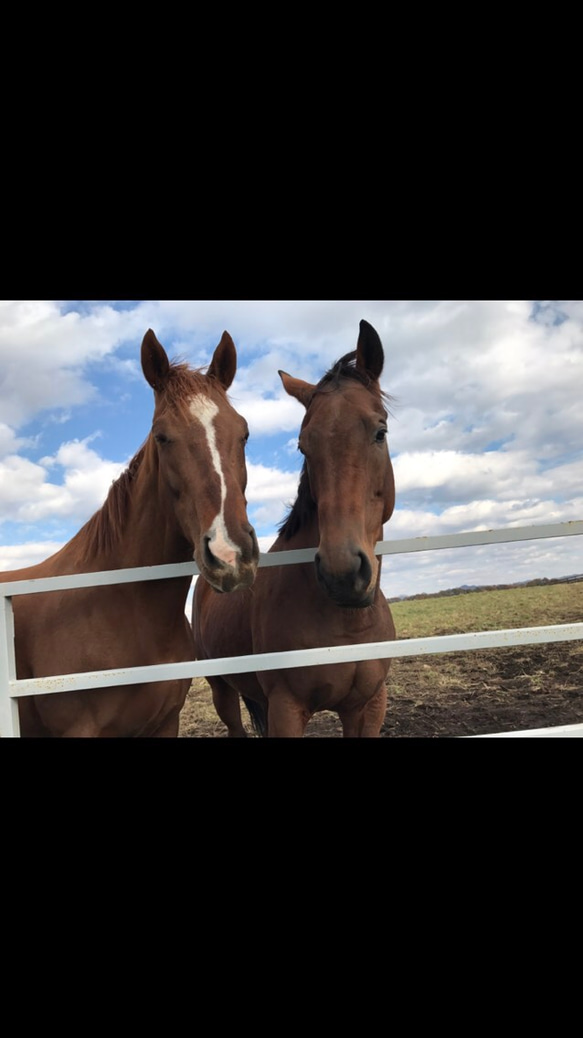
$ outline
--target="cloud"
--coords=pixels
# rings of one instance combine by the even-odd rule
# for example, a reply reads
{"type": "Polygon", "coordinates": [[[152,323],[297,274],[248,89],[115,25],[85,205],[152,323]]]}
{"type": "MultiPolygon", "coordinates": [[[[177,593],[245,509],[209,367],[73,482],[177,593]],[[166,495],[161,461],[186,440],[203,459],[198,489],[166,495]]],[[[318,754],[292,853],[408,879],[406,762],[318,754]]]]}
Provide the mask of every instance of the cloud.
{"type": "Polygon", "coordinates": [[[276,399],[266,399],[240,390],[235,394],[229,394],[231,402],[247,420],[251,438],[250,445],[252,449],[254,439],[263,435],[270,435],[299,430],[305,411],[300,403],[283,393],[276,399]]]}
{"type": "Polygon", "coordinates": [[[26,446],[30,445],[31,441],[15,435],[14,430],[4,423],[0,422],[0,458],[13,453],[26,446]]]}
{"type": "Polygon", "coordinates": [[[542,324],[530,318],[531,303],[479,303],[470,302],[462,304],[438,304],[433,313],[415,318],[414,311],[396,329],[400,342],[399,355],[387,388],[397,396],[396,421],[391,427],[392,448],[414,450],[447,445],[484,451],[492,441],[512,440],[517,449],[544,451],[548,456],[561,450],[566,439],[573,450],[583,442],[583,412],[579,405],[579,383],[583,367],[583,342],[580,310],[558,325],[542,324]]]}
{"type": "MultiPolygon", "coordinates": [[[[294,501],[297,494],[298,482],[298,473],[291,473],[260,464],[254,464],[248,461],[247,466],[248,476],[247,495],[249,517],[254,526],[261,530],[268,526],[273,530],[283,519],[290,505],[294,501]]],[[[275,532],[270,541],[274,540],[275,532]]]]}
{"type": "Polygon", "coordinates": [[[106,461],[87,445],[91,437],[81,441],[74,441],[62,444],[54,456],[45,457],[38,464],[12,454],[0,461],[0,514],[3,521],[9,520],[27,523],[34,523],[57,516],[65,517],[84,522],[103,504],[112,481],[118,477],[127,463],[106,461]],[[49,482],[49,471],[56,467],[62,469],[63,483],[49,482]]]}
{"type": "Polygon", "coordinates": [[[41,562],[58,551],[62,546],[62,542],[51,541],[34,542],[30,541],[24,544],[5,546],[0,547],[0,571],[8,571],[28,567],[41,562]]]}
{"type": "Polygon", "coordinates": [[[0,381],[0,408],[4,421],[13,426],[20,426],[41,410],[48,408],[64,409],[89,404],[96,396],[96,390],[87,376],[86,365],[102,360],[116,349],[130,329],[132,322],[128,316],[121,315],[110,306],[98,305],[89,313],[70,311],[63,314],[58,302],[42,301],[0,302],[0,357],[3,377],[0,381]]]}

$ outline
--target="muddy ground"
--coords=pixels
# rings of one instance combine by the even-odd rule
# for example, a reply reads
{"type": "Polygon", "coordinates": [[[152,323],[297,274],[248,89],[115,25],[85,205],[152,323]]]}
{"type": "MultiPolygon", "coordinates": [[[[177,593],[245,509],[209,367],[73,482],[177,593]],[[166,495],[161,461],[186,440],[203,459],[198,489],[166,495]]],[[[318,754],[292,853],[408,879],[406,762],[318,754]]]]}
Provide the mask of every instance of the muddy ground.
{"type": "MultiPolygon", "coordinates": [[[[396,659],[392,661],[388,682],[388,707],[380,736],[392,738],[441,738],[513,731],[583,722],[583,646],[581,641],[539,645],[396,659]]],[[[207,681],[198,678],[193,684],[182,713],[180,736],[185,737],[226,738],[226,729],[215,713],[207,681]]],[[[335,713],[325,711],[315,715],[308,725],[306,737],[342,737],[341,725],[335,713]]],[[[249,723],[246,728],[251,736],[252,729],[249,723]]],[[[244,719],[248,722],[248,716],[243,708],[244,719]]]]}

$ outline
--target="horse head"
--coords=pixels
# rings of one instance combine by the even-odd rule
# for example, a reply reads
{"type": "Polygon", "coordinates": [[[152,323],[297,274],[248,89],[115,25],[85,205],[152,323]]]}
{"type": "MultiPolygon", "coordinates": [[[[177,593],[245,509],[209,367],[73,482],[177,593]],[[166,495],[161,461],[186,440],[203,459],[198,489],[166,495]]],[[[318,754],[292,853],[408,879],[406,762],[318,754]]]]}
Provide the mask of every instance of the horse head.
{"type": "Polygon", "coordinates": [[[155,407],[150,438],[150,446],[169,508],[184,540],[190,545],[201,574],[217,591],[230,591],[251,585],[255,578],[259,556],[256,534],[247,517],[245,492],[247,480],[245,453],[248,429],[245,419],[233,408],[226,395],[236,373],[237,357],[234,343],[228,332],[224,332],[205,374],[181,363],[171,363],[151,328],[143,337],[141,359],[144,376],[154,391],[155,407]]]}
{"type": "Polygon", "coordinates": [[[383,525],[392,515],[395,502],[394,476],[387,443],[387,415],[379,382],[384,362],[383,348],[378,334],[368,322],[361,320],[356,350],[342,357],[315,386],[279,371],[285,391],[302,403],[306,410],[297,445],[304,457],[299,494],[305,496],[316,513],[319,542],[315,558],[316,573],[320,585],[337,605],[350,608],[371,606],[380,580],[380,560],[375,555],[375,545],[382,537],[383,525]]]}

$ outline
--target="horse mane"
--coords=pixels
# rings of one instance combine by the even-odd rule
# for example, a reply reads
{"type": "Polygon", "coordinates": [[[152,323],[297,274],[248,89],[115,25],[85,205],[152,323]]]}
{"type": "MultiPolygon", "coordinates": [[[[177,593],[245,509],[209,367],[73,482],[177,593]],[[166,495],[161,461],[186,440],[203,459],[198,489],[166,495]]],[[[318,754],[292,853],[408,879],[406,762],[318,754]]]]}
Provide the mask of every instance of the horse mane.
{"type": "MultiPolygon", "coordinates": [[[[339,389],[343,381],[347,379],[356,380],[387,403],[391,400],[390,396],[380,389],[378,382],[372,378],[365,372],[355,366],[356,349],[344,355],[324,374],[315,388],[314,394],[333,391],[339,389]]],[[[313,516],[315,508],[315,503],[312,497],[305,460],[300,475],[296,500],[290,508],[286,516],[277,528],[280,535],[287,540],[296,534],[313,516]]]]}
{"type": "MultiPolygon", "coordinates": [[[[150,436],[148,436],[120,476],[112,484],[103,505],[88,521],[82,529],[84,536],[84,544],[81,563],[89,562],[97,555],[111,552],[116,545],[126,525],[134,480],[142,464],[150,436]]],[[[213,376],[206,376],[201,368],[195,369],[180,359],[171,361],[169,375],[164,391],[162,407],[180,410],[185,409],[193,394],[202,391],[208,394],[209,384],[225,396],[226,392],[220,382],[213,376]]]]}
{"type": "Polygon", "coordinates": [[[290,508],[286,516],[277,528],[279,533],[285,540],[289,539],[309,521],[315,510],[315,504],[312,498],[306,464],[304,460],[300,476],[296,500],[290,508]]]}
{"type": "Polygon", "coordinates": [[[126,524],[133,481],[143,460],[147,441],[145,441],[120,476],[112,483],[105,501],[101,507],[88,521],[79,533],[83,533],[85,537],[81,563],[87,563],[97,555],[110,552],[115,547],[126,524]]]}

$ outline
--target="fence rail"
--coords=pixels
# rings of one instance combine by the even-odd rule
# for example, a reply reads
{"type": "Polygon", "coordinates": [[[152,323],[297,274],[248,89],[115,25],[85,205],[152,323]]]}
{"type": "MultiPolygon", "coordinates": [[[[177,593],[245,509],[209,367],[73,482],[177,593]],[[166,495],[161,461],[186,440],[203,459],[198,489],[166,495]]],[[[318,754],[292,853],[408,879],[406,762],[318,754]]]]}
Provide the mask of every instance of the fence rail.
{"type": "MultiPolygon", "coordinates": [[[[18,737],[20,733],[17,700],[23,696],[113,686],[175,678],[196,677],[341,662],[476,650],[485,648],[583,639],[583,623],[577,623],[481,632],[299,650],[239,657],[87,672],[31,679],[16,679],[12,596],[20,594],[31,594],[56,590],[124,583],[199,574],[195,562],[177,564],[23,580],[0,583],[0,735],[18,737]]],[[[382,555],[579,535],[583,534],[583,520],[565,523],[513,528],[377,542],[376,553],[382,555]]],[[[316,549],[311,548],[274,553],[261,553],[259,566],[283,565],[313,561],[316,549]]],[[[583,723],[579,724],[503,734],[512,736],[567,735],[583,735],[583,723]]]]}

